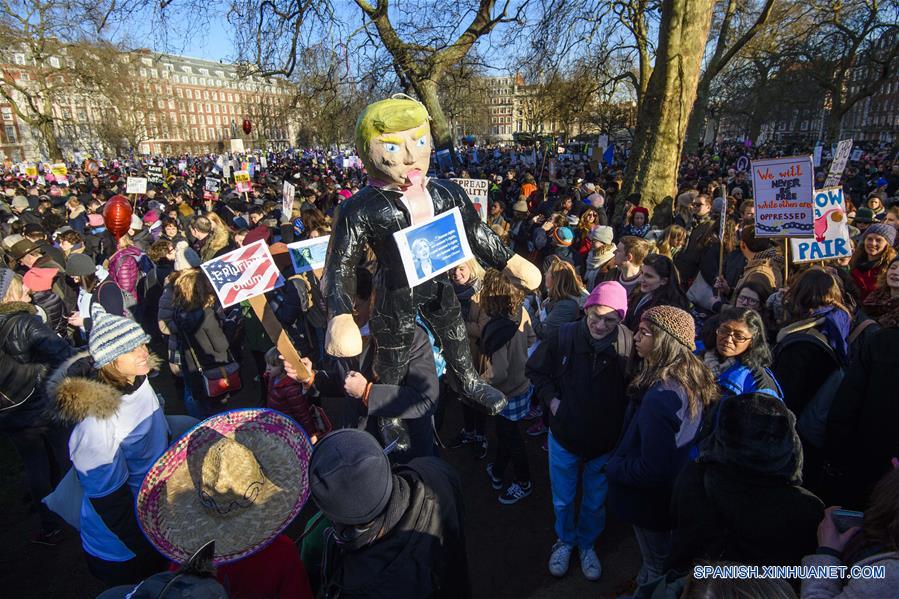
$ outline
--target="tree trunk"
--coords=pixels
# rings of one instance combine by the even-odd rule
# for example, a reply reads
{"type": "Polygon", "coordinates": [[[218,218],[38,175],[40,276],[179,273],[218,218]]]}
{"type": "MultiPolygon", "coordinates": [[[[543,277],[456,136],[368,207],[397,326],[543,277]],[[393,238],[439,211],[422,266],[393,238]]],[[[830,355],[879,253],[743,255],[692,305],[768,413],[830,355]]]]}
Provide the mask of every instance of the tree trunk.
{"type": "Polygon", "coordinates": [[[426,107],[431,118],[430,128],[435,150],[449,149],[451,161],[455,168],[459,163],[454,148],[452,132],[446,117],[441,106],[437,90],[437,82],[427,80],[412,83],[421,101],[426,107]]]}
{"type": "Polygon", "coordinates": [[[56,161],[58,162],[63,160],[63,155],[56,136],[52,120],[43,118],[37,127],[37,129],[41,134],[47,146],[48,156],[51,161],[56,161]]]}
{"type": "MultiPolygon", "coordinates": [[[[691,108],[695,99],[701,64],[711,20],[713,0],[663,0],[657,57],[645,99],[641,104],[632,148],[621,192],[621,198],[638,191],[642,196],[641,204],[653,212],[667,199],[666,205],[654,219],[654,223],[661,224],[671,213],[671,205],[677,189],[677,178],[681,152],[691,108]]],[[[623,216],[624,201],[618,201],[615,218],[619,223],[623,216]]]]}
{"type": "Polygon", "coordinates": [[[692,154],[696,152],[701,142],[704,138],[707,112],[712,77],[703,76],[700,79],[687,128],[686,139],[683,152],[687,154],[692,154]]]}

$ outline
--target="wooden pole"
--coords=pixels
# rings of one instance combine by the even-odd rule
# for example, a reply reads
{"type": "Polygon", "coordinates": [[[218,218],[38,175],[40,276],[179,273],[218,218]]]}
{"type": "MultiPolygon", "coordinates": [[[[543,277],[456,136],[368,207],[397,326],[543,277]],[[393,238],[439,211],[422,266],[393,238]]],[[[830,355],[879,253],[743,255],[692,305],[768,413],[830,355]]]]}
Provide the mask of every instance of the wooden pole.
{"type": "Polygon", "coordinates": [[[790,262],[789,249],[789,238],[784,237],[784,284],[786,288],[789,277],[789,266],[790,262]]]}
{"type": "Polygon", "coordinates": [[[264,295],[259,295],[249,299],[250,304],[270,339],[274,342],[280,353],[294,368],[301,379],[306,380],[310,378],[312,374],[300,360],[301,356],[297,351],[292,342],[268,304],[264,295]]]}

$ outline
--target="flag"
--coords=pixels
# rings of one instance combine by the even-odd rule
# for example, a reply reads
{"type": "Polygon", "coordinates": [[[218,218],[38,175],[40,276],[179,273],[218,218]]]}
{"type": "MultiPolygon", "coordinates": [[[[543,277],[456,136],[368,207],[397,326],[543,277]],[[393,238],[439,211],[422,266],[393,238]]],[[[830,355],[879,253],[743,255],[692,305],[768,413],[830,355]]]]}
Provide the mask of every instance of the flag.
{"type": "Polygon", "coordinates": [[[603,158],[604,162],[608,165],[613,163],[614,159],[614,147],[610,143],[603,154],[603,158]]]}

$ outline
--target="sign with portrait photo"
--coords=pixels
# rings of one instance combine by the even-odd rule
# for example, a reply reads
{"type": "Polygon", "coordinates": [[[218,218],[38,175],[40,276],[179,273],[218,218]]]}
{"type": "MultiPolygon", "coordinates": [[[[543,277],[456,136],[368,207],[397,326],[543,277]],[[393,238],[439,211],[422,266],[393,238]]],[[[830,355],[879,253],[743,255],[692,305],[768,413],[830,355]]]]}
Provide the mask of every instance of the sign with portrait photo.
{"type": "Polygon", "coordinates": [[[421,223],[393,233],[401,257],[409,286],[413,287],[431,279],[470,259],[472,255],[459,207],[437,215],[421,223]]]}
{"type": "Polygon", "coordinates": [[[309,271],[323,269],[326,260],[327,250],[330,236],[323,236],[291,243],[287,245],[292,263],[296,274],[302,274],[309,271]]]}

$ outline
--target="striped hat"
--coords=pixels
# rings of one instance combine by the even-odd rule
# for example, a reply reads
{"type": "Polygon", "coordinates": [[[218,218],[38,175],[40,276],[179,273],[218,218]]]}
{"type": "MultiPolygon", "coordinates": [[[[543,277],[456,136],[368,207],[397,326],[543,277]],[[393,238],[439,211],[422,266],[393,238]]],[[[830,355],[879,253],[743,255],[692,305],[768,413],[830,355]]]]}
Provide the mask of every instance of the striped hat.
{"type": "Polygon", "coordinates": [[[94,361],[95,367],[99,368],[110,363],[118,357],[128,353],[140,346],[150,343],[150,338],[136,322],[131,319],[107,313],[101,306],[97,305],[92,310],[93,325],[89,335],[89,351],[94,361]]]}

